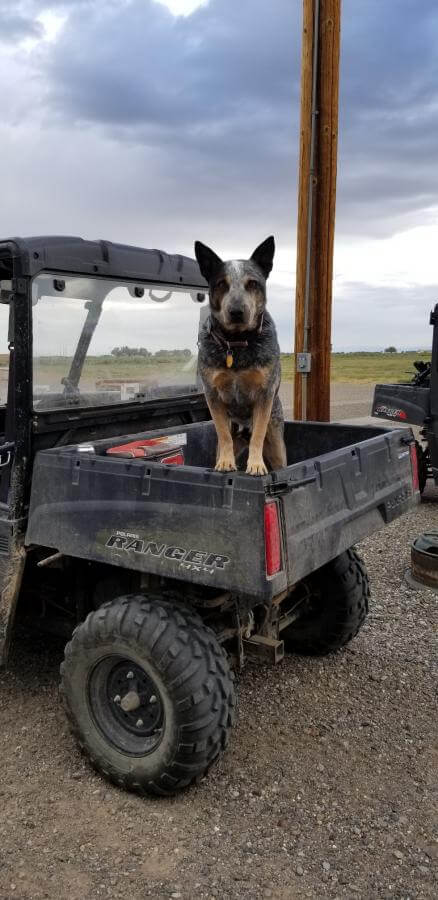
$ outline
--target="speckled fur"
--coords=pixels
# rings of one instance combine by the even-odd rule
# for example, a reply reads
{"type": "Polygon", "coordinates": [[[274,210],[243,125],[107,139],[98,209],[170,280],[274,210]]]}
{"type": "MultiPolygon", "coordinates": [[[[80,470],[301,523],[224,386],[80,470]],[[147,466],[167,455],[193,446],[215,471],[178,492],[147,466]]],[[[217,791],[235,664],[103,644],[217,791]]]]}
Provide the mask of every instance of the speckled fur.
{"type": "MultiPolygon", "coordinates": [[[[265,310],[261,334],[251,340],[248,347],[233,349],[233,363],[232,372],[226,368],[226,347],[219,347],[209,332],[210,320],[205,322],[200,334],[199,347],[199,370],[206,392],[217,390],[211,382],[211,372],[222,371],[232,378],[233,374],[249,370],[269,368],[269,377],[264,388],[258,388],[259,397],[261,390],[268,394],[274,394],[274,401],[272,415],[276,415],[279,421],[283,422],[283,414],[278,392],[281,378],[280,361],[280,353],[275,326],[270,314],[265,310]]],[[[230,419],[238,425],[250,426],[252,417],[252,408],[255,397],[247,396],[250,392],[241,386],[238,379],[234,377],[227,406],[230,419]]],[[[246,333],[242,333],[237,337],[243,340],[246,333]]]]}
{"type": "Polygon", "coordinates": [[[218,462],[216,468],[225,471],[235,469],[236,441],[232,447],[232,438],[246,433],[249,441],[249,453],[247,471],[251,474],[265,474],[267,470],[263,457],[271,469],[287,464],[283,436],[283,412],[278,393],[281,375],[279,346],[274,321],[266,309],[266,280],[271,269],[274,249],[273,239],[268,239],[254,253],[250,260],[235,260],[224,262],[210,250],[197,242],[195,249],[200,268],[210,285],[210,316],[201,330],[199,344],[199,370],[204,384],[206,397],[218,434],[218,462]],[[230,320],[230,311],[237,308],[241,311],[243,320],[237,323],[230,320]],[[228,341],[231,345],[233,364],[229,369],[226,364],[228,341]],[[232,346],[236,342],[248,342],[247,346],[232,346]]]}

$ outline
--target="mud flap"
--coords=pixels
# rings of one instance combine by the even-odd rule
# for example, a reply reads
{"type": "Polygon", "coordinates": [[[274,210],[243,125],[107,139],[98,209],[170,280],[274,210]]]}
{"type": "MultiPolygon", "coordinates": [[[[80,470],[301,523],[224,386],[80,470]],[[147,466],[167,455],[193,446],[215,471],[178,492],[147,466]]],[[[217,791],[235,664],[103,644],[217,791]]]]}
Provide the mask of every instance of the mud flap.
{"type": "Polygon", "coordinates": [[[0,667],[6,666],[7,664],[18,598],[20,591],[26,560],[26,552],[23,535],[12,535],[10,543],[10,552],[3,569],[0,602],[0,667]]]}

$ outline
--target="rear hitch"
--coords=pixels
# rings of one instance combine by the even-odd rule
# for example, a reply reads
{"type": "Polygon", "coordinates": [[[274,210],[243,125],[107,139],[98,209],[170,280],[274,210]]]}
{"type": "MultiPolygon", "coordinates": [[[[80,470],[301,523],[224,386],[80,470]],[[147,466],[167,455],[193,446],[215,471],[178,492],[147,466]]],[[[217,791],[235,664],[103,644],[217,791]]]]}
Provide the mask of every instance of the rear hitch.
{"type": "Polygon", "coordinates": [[[254,635],[249,638],[243,640],[243,650],[249,658],[257,659],[261,662],[266,662],[270,664],[277,664],[284,658],[284,641],[261,635],[254,635]]]}

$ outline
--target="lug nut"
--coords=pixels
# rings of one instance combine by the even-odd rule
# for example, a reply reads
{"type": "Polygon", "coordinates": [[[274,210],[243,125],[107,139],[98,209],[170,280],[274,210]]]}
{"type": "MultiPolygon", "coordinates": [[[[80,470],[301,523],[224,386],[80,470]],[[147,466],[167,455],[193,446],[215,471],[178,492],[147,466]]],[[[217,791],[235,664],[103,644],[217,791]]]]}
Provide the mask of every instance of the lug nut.
{"type": "Polygon", "coordinates": [[[129,671],[126,676],[128,680],[129,679],[133,679],[134,678],[134,674],[133,671],[129,671]]]}
{"type": "Polygon", "coordinates": [[[120,695],[117,694],[113,699],[113,700],[115,703],[119,703],[121,702],[121,698],[120,695]]]}
{"type": "Polygon", "coordinates": [[[136,727],[141,727],[143,724],[143,720],[140,718],[139,718],[136,723],[136,727]]]}
{"type": "Polygon", "coordinates": [[[151,695],[149,702],[151,704],[153,704],[157,702],[157,698],[156,695],[151,695]]]}

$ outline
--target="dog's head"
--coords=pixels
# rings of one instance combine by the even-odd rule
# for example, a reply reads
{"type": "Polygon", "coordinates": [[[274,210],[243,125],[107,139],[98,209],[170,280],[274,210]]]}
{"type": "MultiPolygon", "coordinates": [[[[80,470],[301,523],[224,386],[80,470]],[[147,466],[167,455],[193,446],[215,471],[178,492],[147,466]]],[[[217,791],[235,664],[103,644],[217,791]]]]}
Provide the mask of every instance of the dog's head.
{"type": "Polygon", "coordinates": [[[274,237],[270,236],[258,246],[249,260],[239,260],[223,261],[208,247],[199,241],[195,241],[195,253],[201,273],[208,283],[210,292],[210,304],[212,313],[225,331],[238,332],[252,330],[259,326],[266,303],[266,281],[272,268],[275,249],[274,237]]]}

